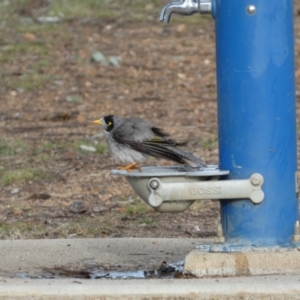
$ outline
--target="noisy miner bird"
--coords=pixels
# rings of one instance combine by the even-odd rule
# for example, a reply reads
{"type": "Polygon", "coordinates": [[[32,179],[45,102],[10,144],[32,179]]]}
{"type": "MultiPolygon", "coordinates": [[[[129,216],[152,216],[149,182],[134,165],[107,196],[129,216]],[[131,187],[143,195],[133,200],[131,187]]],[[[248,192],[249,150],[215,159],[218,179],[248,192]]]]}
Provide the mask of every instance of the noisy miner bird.
{"type": "Polygon", "coordinates": [[[118,167],[129,172],[133,169],[141,170],[138,164],[144,162],[148,156],[151,156],[173,161],[185,165],[188,170],[195,170],[192,168],[197,168],[206,167],[206,163],[201,159],[193,155],[192,153],[184,151],[178,148],[181,144],[169,138],[169,135],[159,128],[155,127],[150,123],[138,117],[133,117],[125,118],[114,115],[108,115],[92,122],[102,126],[107,143],[117,163],[123,163],[130,164],[125,167],[118,167]]]}

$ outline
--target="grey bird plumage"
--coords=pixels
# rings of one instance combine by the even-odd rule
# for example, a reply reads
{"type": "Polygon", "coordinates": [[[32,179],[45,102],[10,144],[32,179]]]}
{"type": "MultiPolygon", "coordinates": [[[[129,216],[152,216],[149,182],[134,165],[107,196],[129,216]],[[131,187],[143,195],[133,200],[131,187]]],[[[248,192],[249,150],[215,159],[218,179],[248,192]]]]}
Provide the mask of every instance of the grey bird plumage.
{"type": "Polygon", "coordinates": [[[195,156],[191,153],[176,147],[182,145],[169,138],[169,135],[147,121],[137,117],[124,118],[114,115],[107,115],[93,122],[97,124],[101,124],[104,132],[107,143],[117,163],[125,163],[130,164],[136,162],[142,163],[146,160],[147,156],[151,156],[173,161],[184,165],[189,169],[202,167],[206,167],[206,163],[201,159],[195,156]]]}

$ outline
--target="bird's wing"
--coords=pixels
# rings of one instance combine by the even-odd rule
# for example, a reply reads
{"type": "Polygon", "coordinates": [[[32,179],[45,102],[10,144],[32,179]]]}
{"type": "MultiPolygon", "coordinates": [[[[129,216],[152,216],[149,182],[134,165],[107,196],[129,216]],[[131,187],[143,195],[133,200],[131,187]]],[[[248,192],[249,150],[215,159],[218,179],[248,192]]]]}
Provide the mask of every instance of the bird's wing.
{"type": "Polygon", "coordinates": [[[181,156],[174,152],[168,148],[174,146],[178,143],[168,138],[168,134],[164,132],[161,129],[154,127],[149,123],[139,118],[128,118],[112,131],[113,138],[118,142],[124,144],[137,151],[151,156],[163,158],[175,161],[180,163],[184,163],[181,156]]]}
{"type": "Polygon", "coordinates": [[[150,140],[153,136],[154,134],[151,129],[151,124],[147,122],[142,119],[136,117],[134,118],[125,118],[121,124],[112,131],[112,137],[117,141],[121,143],[124,143],[124,141],[141,142],[145,141],[146,140],[150,140]]]}
{"type": "MultiPolygon", "coordinates": [[[[113,138],[120,143],[124,144],[137,151],[148,155],[156,157],[174,161],[181,164],[185,164],[190,160],[198,163],[198,159],[190,153],[177,148],[176,146],[184,144],[182,143],[178,143],[172,139],[168,138],[169,135],[160,129],[156,127],[154,127],[149,123],[139,118],[129,118],[117,127],[112,131],[113,138]]],[[[201,167],[202,163],[199,164],[201,167]]]]}

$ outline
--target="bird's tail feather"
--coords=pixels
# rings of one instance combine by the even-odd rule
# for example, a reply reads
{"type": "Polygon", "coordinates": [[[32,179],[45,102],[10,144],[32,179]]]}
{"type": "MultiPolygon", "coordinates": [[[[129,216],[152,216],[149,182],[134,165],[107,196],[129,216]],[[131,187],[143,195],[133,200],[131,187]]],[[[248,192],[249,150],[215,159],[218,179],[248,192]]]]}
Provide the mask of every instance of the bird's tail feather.
{"type": "Polygon", "coordinates": [[[204,160],[196,156],[189,152],[181,150],[181,149],[176,148],[175,150],[179,152],[182,156],[183,161],[184,161],[186,166],[190,168],[188,169],[207,167],[207,165],[204,160]]]}
{"type": "Polygon", "coordinates": [[[200,158],[197,157],[191,153],[180,149],[174,146],[175,145],[170,145],[170,141],[162,140],[164,141],[152,141],[154,140],[140,143],[133,141],[124,141],[128,146],[135,150],[151,156],[162,158],[173,161],[178,163],[183,164],[190,170],[194,170],[193,168],[199,168],[207,166],[205,162],[200,158]]]}

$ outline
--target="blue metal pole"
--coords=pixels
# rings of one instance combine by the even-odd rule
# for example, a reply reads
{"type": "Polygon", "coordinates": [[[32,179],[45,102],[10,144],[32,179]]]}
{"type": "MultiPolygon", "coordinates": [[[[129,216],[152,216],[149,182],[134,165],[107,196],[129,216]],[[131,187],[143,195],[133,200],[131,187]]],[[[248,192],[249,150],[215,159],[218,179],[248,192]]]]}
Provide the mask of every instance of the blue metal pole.
{"type": "Polygon", "coordinates": [[[296,192],[297,155],[294,62],[293,8],[293,0],[215,0],[217,74],[220,169],[230,170],[230,179],[243,179],[248,178],[254,173],[261,173],[264,178],[263,190],[265,194],[265,200],[260,204],[256,205],[245,199],[225,201],[221,201],[221,218],[226,242],[236,245],[269,246],[290,244],[294,229],[294,225],[298,217],[298,204],[296,192]]]}

